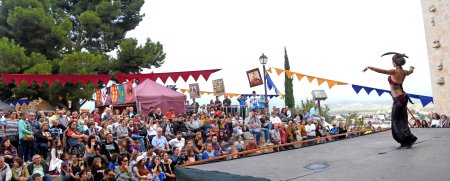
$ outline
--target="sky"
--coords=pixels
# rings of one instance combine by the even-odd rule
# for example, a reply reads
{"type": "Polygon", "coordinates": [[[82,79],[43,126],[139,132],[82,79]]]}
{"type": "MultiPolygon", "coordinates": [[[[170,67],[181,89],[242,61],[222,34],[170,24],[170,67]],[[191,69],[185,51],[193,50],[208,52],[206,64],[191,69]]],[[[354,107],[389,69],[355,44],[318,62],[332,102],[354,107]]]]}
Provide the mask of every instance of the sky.
{"type": "MultiPolygon", "coordinates": [[[[148,38],[161,42],[167,55],[164,64],[159,68],[146,69],[142,73],[154,73],[211,69],[223,69],[212,75],[207,82],[202,77],[198,82],[202,91],[212,91],[212,79],[224,78],[226,93],[251,93],[254,89],[259,95],[264,93],[264,86],[250,88],[245,72],[256,67],[262,69],[259,58],[263,52],[268,58],[267,67],[275,67],[284,69],[284,47],[286,47],[292,71],[305,74],[360,85],[389,90],[387,76],[369,71],[363,74],[362,69],[369,65],[385,69],[392,68],[390,56],[380,57],[385,52],[393,51],[404,53],[410,57],[404,67],[415,66],[415,72],[404,81],[404,89],[409,93],[432,96],[424,27],[420,0],[374,0],[370,1],[352,0],[311,0],[307,1],[291,0],[213,0],[147,0],[141,10],[145,16],[136,29],[129,32],[126,36],[138,39],[141,44],[148,38]]],[[[325,83],[319,86],[315,80],[311,84],[305,79],[301,81],[294,79],[294,96],[298,105],[301,99],[311,98],[311,90],[324,89],[328,97],[324,104],[334,104],[342,102],[384,102],[392,99],[386,93],[380,97],[373,91],[369,96],[362,90],[358,96],[349,85],[340,85],[329,89],[325,83]]],[[[276,86],[284,93],[284,76],[278,76],[274,71],[270,75],[276,86]]],[[[170,80],[165,84],[176,84],[178,88],[186,88],[194,81],[191,77],[187,82],[180,80],[175,83],[170,80]]],[[[205,103],[214,97],[204,95],[199,103],[205,103]]],[[[271,104],[281,105],[283,101],[275,98],[271,104]]],[[[274,90],[267,93],[274,94],[274,90]]]]}

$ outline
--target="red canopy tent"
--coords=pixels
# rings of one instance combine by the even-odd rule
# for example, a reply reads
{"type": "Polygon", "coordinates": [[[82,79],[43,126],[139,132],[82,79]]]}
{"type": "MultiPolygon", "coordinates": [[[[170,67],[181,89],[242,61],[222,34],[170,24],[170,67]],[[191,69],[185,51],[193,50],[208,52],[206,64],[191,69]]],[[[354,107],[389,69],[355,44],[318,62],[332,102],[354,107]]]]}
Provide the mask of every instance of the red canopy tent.
{"type": "Polygon", "coordinates": [[[146,115],[149,113],[151,108],[155,108],[160,107],[163,114],[167,112],[171,106],[176,114],[185,113],[185,107],[186,95],[183,94],[168,88],[164,86],[149,79],[144,80],[146,81],[140,83],[139,85],[134,88],[135,98],[134,102],[137,102],[138,110],[146,115]]]}

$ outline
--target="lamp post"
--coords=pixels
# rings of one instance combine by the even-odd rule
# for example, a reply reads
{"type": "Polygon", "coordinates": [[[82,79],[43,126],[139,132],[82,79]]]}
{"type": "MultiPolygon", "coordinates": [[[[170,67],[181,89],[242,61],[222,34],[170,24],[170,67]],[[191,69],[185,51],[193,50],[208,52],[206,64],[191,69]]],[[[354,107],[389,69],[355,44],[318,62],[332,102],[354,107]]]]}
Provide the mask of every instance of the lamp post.
{"type": "MultiPolygon", "coordinates": [[[[267,93],[266,78],[266,73],[265,64],[267,64],[267,56],[264,55],[264,53],[260,56],[259,60],[262,65],[263,65],[263,69],[264,83],[265,99],[266,103],[268,101],[267,98],[267,93]]],[[[267,104],[266,105],[267,107],[267,104]]]]}

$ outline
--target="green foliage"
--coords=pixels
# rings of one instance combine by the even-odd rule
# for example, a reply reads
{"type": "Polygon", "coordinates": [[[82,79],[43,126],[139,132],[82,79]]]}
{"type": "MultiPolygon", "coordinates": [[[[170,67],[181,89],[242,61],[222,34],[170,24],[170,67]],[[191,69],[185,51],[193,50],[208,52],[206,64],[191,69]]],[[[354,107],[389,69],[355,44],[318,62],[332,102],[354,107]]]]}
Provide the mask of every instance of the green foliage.
{"type": "MultiPolygon", "coordinates": [[[[288,77],[286,73],[285,76],[285,105],[291,107],[289,108],[293,108],[295,105],[295,101],[293,93],[293,82],[292,84],[293,78],[288,77]]],[[[284,48],[285,52],[284,59],[285,59],[284,66],[285,70],[290,70],[289,60],[288,57],[286,48],[284,48]]]]}
{"type": "Polygon", "coordinates": [[[357,120],[359,115],[357,112],[351,112],[349,111],[346,118],[345,125],[347,128],[351,126],[353,123],[354,120],[355,122],[355,124],[357,120]]]}
{"type": "Polygon", "coordinates": [[[137,39],[124,39],[120,44],[120,48],[118,52],[118,56],[114,63],[113,69],[118,72],[123,72],[138,73],[144,68],[151,68],[151,66],[160,67],[164,63],[165,55],[163,51],[163,46],[159,42],[155,43],[148,38],[144,46],[138,45],[137,39]]]}
{"type": "Polygon", "coordinates": [[[105,71],[103,68],[108,66],[109,62],[106,56],[104,55],[99,55],[87,53],[75,52],[76,53],[69,54],[65,54],[62,59],[59,63],[59,72],[62,74],[82,74],[82,75],[102,73],[105,71]]]}
{"type": "Polygon", "coordinates": [[[4,37],[0,39],[0,72],[3,73],[19,73],[23,72],[24,65],[28,62],[28,58],[25,53],[25,49],[22,47],[16,44],[13,40],[9,40],[8,38],[4,37]]]}

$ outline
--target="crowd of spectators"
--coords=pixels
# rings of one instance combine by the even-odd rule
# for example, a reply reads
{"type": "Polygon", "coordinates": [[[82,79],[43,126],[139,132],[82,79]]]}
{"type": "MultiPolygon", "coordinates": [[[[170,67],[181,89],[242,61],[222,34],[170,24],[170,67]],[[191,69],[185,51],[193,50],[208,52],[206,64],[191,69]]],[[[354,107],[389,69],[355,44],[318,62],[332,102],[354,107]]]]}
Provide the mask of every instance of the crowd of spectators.
{"type": "Polygon", "coordinates": [[[411,124],[410,127],[423,128],[450,128],[450,122],[445,114],[440,115],[437,113],[433,113],[432,116],[432,120],[430,121],[423,120],[421,121],[417,119],[416,118],[414,124],[411,124]]]}
{"type": "MultiPolygon", "coordinates": [[[[247,114],[240,112],[233,114],[227,111],[223,105],[230,105],[228,96],[224,101],[217,100],[206,106],[198,106],[194,100],[191,114],[179,113],[175,110],[171,109],[164,113],[158,108],[152,109],[149,114],[145,115],[135,111],[133,107],[128,107],[122,110],[106,108],[102,112],[97,108],[92,112],[80,112],[63,109],[52,112],[33,112],[21,113],[0,111],[0,180],[42,180],[49,181],[53,175],[59,175],[64,181],[83,180],[176,180],[174,173],[175,165],[183,164],[249,150],[268,145],[276,145],[303,140],[313,139],[347,132],[344,122],[325,127],[323,118],[316,111],[317,105],[308,111],[296,111],[293,115],[288,107],[278,108],[274,106],[269,114],[267,107],[267,103],[263,97],[252,96],[249,101],[242,97],[237,101],[246,103],[245,108],[250,107],[247,114]]],[[[331,139],[322,139],[316,142],[310,142],[304,146],[308,146],[338,139],[345,139],[346,135],[331,139]]],[[[289,147],[280,147],[279,151],[293,149],[289,147]]],[[[239,158],[238,154],[227,159],[239,158]]],[[[256,154],[262,154],[259,150],[256,154]]]]}

